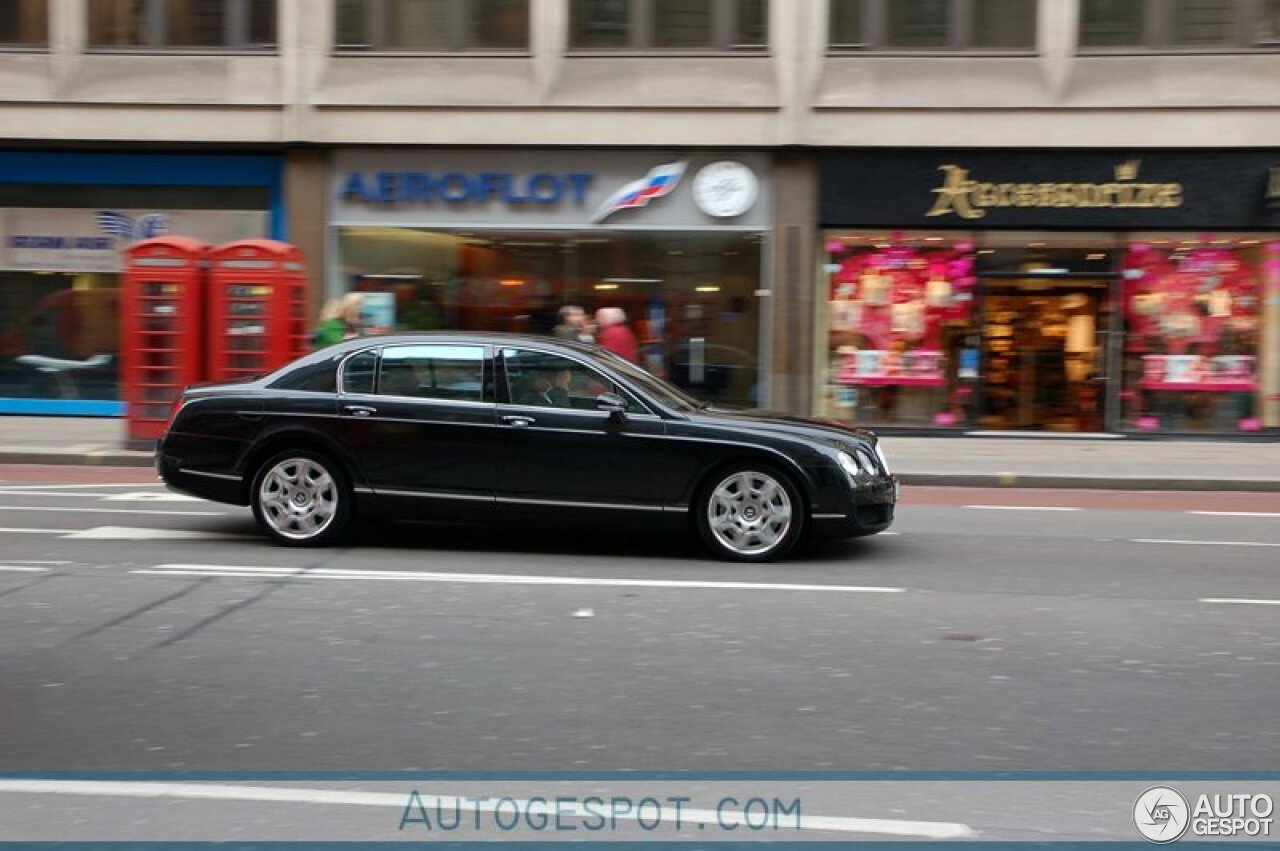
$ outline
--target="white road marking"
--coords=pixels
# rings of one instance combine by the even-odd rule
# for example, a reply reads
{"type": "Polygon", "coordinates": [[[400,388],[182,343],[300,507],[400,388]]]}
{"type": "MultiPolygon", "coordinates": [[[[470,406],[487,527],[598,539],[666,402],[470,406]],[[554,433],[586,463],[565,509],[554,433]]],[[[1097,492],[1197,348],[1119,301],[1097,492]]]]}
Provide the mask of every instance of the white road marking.
{"type": "Polygon", "coordinates": [[[147,515],[151,516],[160,515],[187,516],[222,516],[226,512],[196,511],[153,510],[86,507],[7,506],[0,506],[0,511],[26,511],[100,513],[131,514],[147,515]]]}
{"type": "Polygon", "coordinates": [[[1076,507],[1040,506],[991,505],[966,505],[963,507],[967,509],[986,510],[1013,510],[1036,511],[1049,511],[1070,512],[1083,510],[1082,508],[1076,507]]]}
{"type": "Polygon", "coordinates": [[[592,578],[588,577],[458,573],[320,568],[308,570],[274,566],[244,566],[170,563],[131,571],[131,573],[154,575],[209,575],[272,578],[317,578],[391,580],[448,583],[612,587],[647,587],[652,588],[865,593],[904,593],[904,588],[868,586],[849,586],[810,584],[592,578]]]}
{"type": "Polygon", "coordinates": [[[1150,544],[1175,545],[1210,546],[1257,547],[1266,548],[1280,548],[1280,543],[1239,541],[1215,541],[1193,540],[1161,539],[1131,539],[1133,543],[1150,544]]]}
{"type": "Polygon", "coordinates": [[[72,529],[44,529],[13,527],[0,527],[0,533],[29,534],[47,534],[62,535],[79,531],[72,529]]]}
{"type": "Polygon", "coordinates": [[[1280,513],[1270,512],[1223,511],[1211,511],[1194,510],[1184,512],[1190,515],[1217,516],[1240,517],[1273,518],[1280,518],[1280,513]]]}
{"type": "Polygon", "coordinates": [[[1200,598],[1198,602],[1212,604],[1231,604],[1254,605],[1280,606],[1280,599],[1259,599],[1237,598],[1200,598]]]}
{"type": "Polygon", "coordinates": [[[47,572],[52,568],[44,567],[36,567],[9,565],[0,565],[0,572],[18,572],[29,573],[47,572]]]}
{"type": "Polygon", "coordinates": [[[160,502],[204,502],[200,498],[168,491],[161,491],[157,492],[131,492],[98,497],[104,501],[137,501],[160,502]]]}
{"type": "Polygon", "coordinates": [[[0,559],[0,563],[4,563],[28,565],[53,565],[58,566],[72,564],[72,561],[58,560],[60,561],[46,560],[14,559],[0,559]]]}
{"type": "Polygon", "coordinates": [[[252,538],[251,535],[193,530],[169,529],[138,527],[101,526],[83,530],[67,530],[71,533],[63,536],[68,539],[91,540],[225,540],[252,538]]]}
{"type": "Polygon", "coordinates": [[[104,488],[134,488],[151,487],[160,488],[165,487],[164,482],[139,482],[117,483],[101,482],[99,483],[55,484],[36,483],[18,484],[11,484],[0,486],[0,493],[14,491],[35,489],[48,490],[66,490],[104,488]]]}
{"type": "MultiPolygon", "coordinates": [[[[384,793],[337,790],[194,783],[171,783],[130,781],[27,780],[0,780],[0,792],[116,797],[173,798],[281,803],[386,807],[403,811],[410,800],[408,793],[384,793]]],[[[853,817],[805,815],[801,829],[808,830],[920,837],[943,840],[976,837],[973,828],[961,823],[853,817]]],[[[456,806],[465,811],[494,811],[500,802],[495,798],[478,798],[471,795],[453,795],[418,792],[418,796],[429,812],[439,806],[451,812],[456,806]]],[[[716,819],[726,817],[713,810],[684,809],[679,812],[663,810],[662,820],[672,822],[717,824],[716,819]]],[[[562,812],[569,817],[587,817],[592,813],[578,805],[565,804],[562,812]]],[[[522,811],[529,809],[532,802],[516,800],[522,811]]],[[[618,816],[619,820],[636,819],[639,813],[618,816]]]]}

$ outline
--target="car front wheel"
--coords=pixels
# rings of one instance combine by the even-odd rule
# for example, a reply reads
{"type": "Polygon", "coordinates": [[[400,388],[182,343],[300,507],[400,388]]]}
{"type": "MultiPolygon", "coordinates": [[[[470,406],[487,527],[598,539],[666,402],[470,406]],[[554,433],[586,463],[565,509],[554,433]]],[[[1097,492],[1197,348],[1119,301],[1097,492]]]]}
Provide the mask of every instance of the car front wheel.
{"type": "Polygon", "coordinates": [[[275,455],[262,465],[253,485],[252,506],[256,520],[275,541],[290,546],[320,546],[333,542],[342,534],[350,515],[350,499],[345,477],[337,464],[324,456],[309,451],[293,450],[275,455]]]}
{"type": "Polygon", "coordinates": [[[697,508],[697,525],[703,540],[720,557],[737,561],[762,562],[779,558],[791,549],[799,538],[803,528],[803,505],[798,491],[786,476],[769,468],[751,465],[737,467],[714,476],[703,492],[697,508]]]}

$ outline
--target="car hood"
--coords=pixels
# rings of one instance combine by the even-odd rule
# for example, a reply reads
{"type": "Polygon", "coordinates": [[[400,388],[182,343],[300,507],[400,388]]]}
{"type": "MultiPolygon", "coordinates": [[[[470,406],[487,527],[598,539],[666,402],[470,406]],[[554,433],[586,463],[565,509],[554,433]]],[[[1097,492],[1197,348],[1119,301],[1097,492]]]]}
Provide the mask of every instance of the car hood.
{"type": "Polygon", "coordinates": [[[845,449],[851,441],[874,446],[878,439],[872,431],[835,420],[823,418],[808,418],[764,410],[733,410],[710,407],[691,414],[691,420],[711,425],[722,425],[742,430],[769,433],[815,440],[835,449],[845,449]]]}

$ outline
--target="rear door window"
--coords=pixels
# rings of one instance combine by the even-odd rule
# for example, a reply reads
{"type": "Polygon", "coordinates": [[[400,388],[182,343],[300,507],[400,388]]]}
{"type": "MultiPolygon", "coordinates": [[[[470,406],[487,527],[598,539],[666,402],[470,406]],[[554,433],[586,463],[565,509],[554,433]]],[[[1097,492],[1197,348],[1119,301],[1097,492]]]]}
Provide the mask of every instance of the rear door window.
{"type": "Polygon", "coordinates": [[[464,402],[481,402],[485,400],[485,346],[433,344],[421,345],[389,346],[384,349],[379,363],[377,391],[379,395],[464,402]]]}

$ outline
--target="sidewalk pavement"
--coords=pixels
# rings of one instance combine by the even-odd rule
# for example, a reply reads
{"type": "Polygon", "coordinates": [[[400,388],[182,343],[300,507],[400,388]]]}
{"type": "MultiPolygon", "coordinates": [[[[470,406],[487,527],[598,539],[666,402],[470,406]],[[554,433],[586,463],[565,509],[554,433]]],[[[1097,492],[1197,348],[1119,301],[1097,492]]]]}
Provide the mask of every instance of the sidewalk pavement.
{"type": "MultiPolygon", "coordinates": [[[[890,466],[904,484],[974,487],[1039,487],[1147,490],[1215,490],[1280,492],[1280,442],[1167,440],[1109,438],[1013,437],[976,436],[914,437],[892,435],[882,438],[890,466]]],[[[125,422],[119,419],[0,416],[0,463],[59,464],[152,467],[152,453],[125,449],[125,422]]]]}

